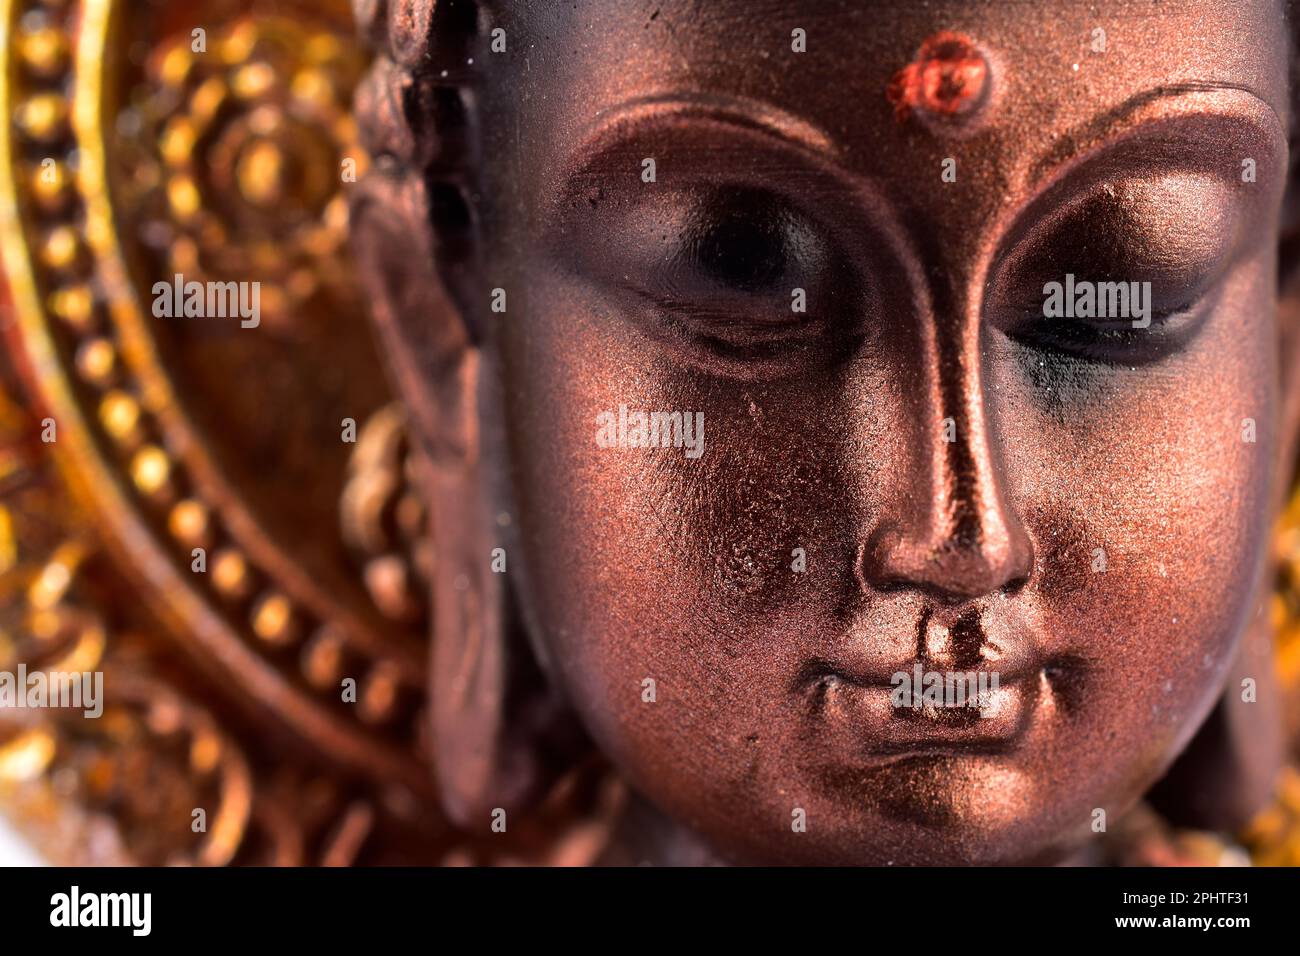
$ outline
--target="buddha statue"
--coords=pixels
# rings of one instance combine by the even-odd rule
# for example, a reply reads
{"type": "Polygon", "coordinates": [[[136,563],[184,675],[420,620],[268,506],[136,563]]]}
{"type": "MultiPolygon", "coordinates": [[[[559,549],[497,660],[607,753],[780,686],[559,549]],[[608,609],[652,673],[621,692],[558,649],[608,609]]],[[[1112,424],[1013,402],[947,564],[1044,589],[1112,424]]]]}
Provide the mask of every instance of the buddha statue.
{"type": "MultiPolygon", "coordinates": [[[[1279,3],[1065,4],[1050,19],[1026,4],[774,4],[512,4],[388,0],[357,5],[378,56],[356,106],[375,163],[351,199],[353,243],[394,384],[408,411],[439,555],[432,578],[431,732],[441,803],[460,826],[487,830],[495,815],[524,812],[561,770],[595,746],[637,795],[610,859],[823,864],[984,864],[1067,860],[1144,796],[1173,819],[1219,828],[1239,827],[1269,796],[1285,746],[1268,634],[1269,532],[1288,483],[1298,422],[1287,231],[1290,33],[1279,3]],[[979,709],[897,706],[898,676],[938,672],[995,677],[979,709]],[[702,417],[699,456],[641,433],[654,414],[702,417]],[[1051,283],[1102,290],[1077,309],[1044,308],[1051,283]],[[630,440],[600,440],[600,424],[641,416],[630,440]]],[[[662,418],[662,437],[680,439],[679,419],[662,418]]]]}
{"type": "Polygon", "coordinates": [[[1294,127],[1295,14],[1283,0],[984,2],[296,0],[136,4],[115,0],[12,0],[0,56],[0,445],[0,694],[9,674],[102,672],[102,717],[53,708],[0,709],[0,811],[46,859],[65,863],[326,864],[1300,864],[1300,492],[1294,471],[1300,422],[1294,127]]]}

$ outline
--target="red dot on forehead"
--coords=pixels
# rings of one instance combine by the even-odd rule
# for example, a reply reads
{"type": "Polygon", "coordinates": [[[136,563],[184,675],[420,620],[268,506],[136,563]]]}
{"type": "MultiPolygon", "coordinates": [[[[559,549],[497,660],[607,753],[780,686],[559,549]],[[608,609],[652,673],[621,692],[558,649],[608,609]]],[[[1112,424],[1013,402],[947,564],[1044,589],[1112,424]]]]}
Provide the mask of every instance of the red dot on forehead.
{"type": "Polygon", "coordinates": [[[887,90],[888,99],[894,105],[897,117],[902,120],[915,110],[936,118],[958,118],[970,115],[983,104],[989,79],[988,62],[971,40],[961,34],[945,31],[926,38],[912,62],[895,74],[887,90]]]}

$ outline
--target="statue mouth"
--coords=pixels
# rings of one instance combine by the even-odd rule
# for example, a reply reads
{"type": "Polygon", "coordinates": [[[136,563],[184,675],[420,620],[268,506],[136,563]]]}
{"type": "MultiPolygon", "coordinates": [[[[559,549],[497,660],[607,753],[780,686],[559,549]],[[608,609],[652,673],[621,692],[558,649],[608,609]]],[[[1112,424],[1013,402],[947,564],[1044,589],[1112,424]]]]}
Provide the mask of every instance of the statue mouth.
{"type": "Polygon", "coordinates": [[[808,715],[823,740],[840,739],[850,762],[885,763],[913,757],[1010,753],[1031,724],[1047,678],[1039,666],[1012,674],[986,668],[964,671],[936,670],[931,663],[916,659],[910,667],[898,669],[887,682],[818,662],[800,676],[801,690],[808,705],[808,715]]]}
{"type": "Polygon", "coordinates": [[[842,756],[851,763],[890,763],[907,758],[1008,753],[1015,749],[1045,706],[1052,709],[1057,701],[1050,675],[1061,673],[1069,662],[1046,655],[1028,628],[1020,627],[1001,615],[994,617],[972,608],[959,613],[926,608],[918,618],[916,651],[908,656],[889,656],[867,642],[855,642],[832,656],[810,658],[801,667],[791,689],[804,700],[808,720],[821,741],[840,741],[842,756]]]}

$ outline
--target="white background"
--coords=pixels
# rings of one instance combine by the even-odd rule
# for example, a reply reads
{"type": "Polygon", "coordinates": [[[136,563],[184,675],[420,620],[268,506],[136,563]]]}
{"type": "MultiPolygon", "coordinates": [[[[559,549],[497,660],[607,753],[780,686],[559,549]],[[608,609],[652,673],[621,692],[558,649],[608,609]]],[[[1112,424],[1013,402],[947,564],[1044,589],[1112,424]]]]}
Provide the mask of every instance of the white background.
{"type": "Polygon", "coordinates": [[[38,858],[34,852],[13,829],[4,817],[0,815],[0,866],[33,866],[42,865],[42,861],[38,858]]]}

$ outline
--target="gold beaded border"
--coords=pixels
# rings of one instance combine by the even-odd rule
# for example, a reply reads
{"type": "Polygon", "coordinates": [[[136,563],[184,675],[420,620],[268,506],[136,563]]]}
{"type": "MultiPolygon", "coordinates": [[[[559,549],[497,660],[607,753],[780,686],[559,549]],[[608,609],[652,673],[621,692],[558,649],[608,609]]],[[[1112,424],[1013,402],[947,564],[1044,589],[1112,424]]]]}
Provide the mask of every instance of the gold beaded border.
{"type": "Polygon", "coordinates": [[[213,553],[212,590],[230,606],[251,596],[251,618],[241,634],[178,568],[190,552],[170,557],[140,509],[161,513],[175,543],[187,548],[199,538],[253,538],[252,517],[223,508],[224,530],[201,497],[179,491],[188,484],[217,481],[215,467],[181,436],[176,401],[155,357],[116,242],[100,130],[103,88],[99,69],[118,7],[114,0],[84,0],[74,50],[66,46],[66,24],[73,20],[74,0],[0,0],[0,46],[6,58],[0,73],[0,108],[14,123],[0,122],[0,256],[15,304],[16,350],[24,353],[27,384],[59,429],[53,455],[66,481],[95,505],[97,519],[175,631],[251,695],[323,751],[357,770],[418,789],[427,787],[427,772],[411,748],[395,747],[364,726],[366,699],[378,702],[369,712],[382,715],[395,696],[419,691],[404,663],[375,654],[377,641],[326,599],[305,607],[300,595],[315,589],[301,578],[286,588],[267,586],[264,564],[286,565],[233,543],[213,553]],[[369,651],[370,665],[358,678],[358,704],[347,717],[324,702],[339,686],[314,686],[314,696],[288,680],[260,652],[258,640],[269,646],[302,642],[303,673],[322,672],[321,661],[340,661],[348,651],[369,651]],[[37,230],[20,196],[19,177],[29,166],[18,145],[65,149],[52,181],[37,174],[30,201],[45,214],[46,228],[37,230]],[[65,26],[38,28],[34,38],[15,36],[22,14],[40,10],[65,26]],[[192,475],[166,450],[168,434],[186,450],[187,466],[211,469],[206,475],[192,475]],[[125,487],[108,463],[112,452],[124,455],[131,484],[125,487]],[[97,418],[87,419],[77,390],[98,392],[97,418]],[[69,150],[78,149],[77,190],[69,189],[69,150]],[[33,248],[47,277],[60,281],[44,295],[33,248]],[[98,266],[104,303],[99,303],[88,280],[98,266]],[[70,379],[62,353],[72,353],[79,381],[70,379]],[[70,80],[73,95],[71,111],[57,81],[70,80]],[[85,204],[84,234],[76,225],[78,203],[85,204]],[[43,302],[59,321],[58,334],[46,319],[43,302]],[[29,245],[25,225],[38,237],[29,245]],[[315,617],[317,629],[302,627],[315,617]]]}

